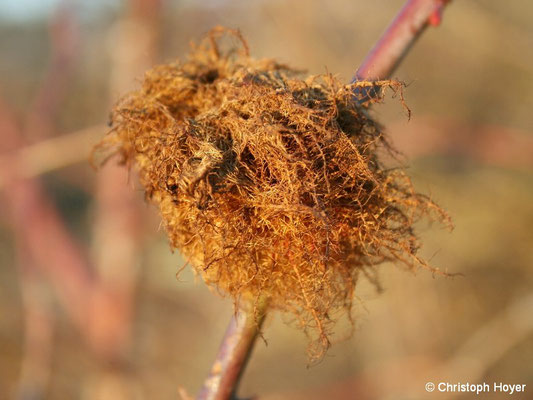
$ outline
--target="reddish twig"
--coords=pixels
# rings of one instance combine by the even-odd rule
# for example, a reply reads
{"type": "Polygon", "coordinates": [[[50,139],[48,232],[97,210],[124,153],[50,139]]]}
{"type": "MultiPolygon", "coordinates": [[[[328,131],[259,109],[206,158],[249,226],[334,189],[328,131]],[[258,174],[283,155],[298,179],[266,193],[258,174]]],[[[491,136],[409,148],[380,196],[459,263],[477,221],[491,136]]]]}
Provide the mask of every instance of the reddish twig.
{"type": "Polygon", "coordinates": [[[408,0],[405,5],[390,25],[377,43],[364,60],[354,76],[353,81],[364,80],[379,80],[389,78],[416,40],[428,25],[436,26],[440,23],[443,9],[450,0],[408,0]]]}
{"type": "MultiPolygon", "coordinates": [[[[86,254],[69,232],[56,208],[39,181],[31,177],[40,171],[28,171],[27,165],[21,166],[21,156],[27,148],[25,138],[47,138],[55,129],[54,120],[66,91],[70,68],[73,64],[76,32],[70,13],[61,9],[51,26],[53,52],[51,65],[34,99],[30,112],[26,117],[26,130],[21,129],[7,105],[0,100],[0,129],[3,135],[0,150],[0,181],[2,185],[1,193],[19,243],[32,259],[31,268],[50,281],[71,319],[77,326],[96,352],[109,360],[123,357],[123,343],[127,342],[133,305],[136,258],[135,253],[139,247],[135,227],[134,211],[130,206],[134,193],[127,185],[127,173],[120,168],[120,174],[108,173],[98,192],[97,198],[102,206],[99,210],[99,221],[105,222],[96,234],[101,242],[108,242],[97,252],[96,269],[91,268],[86,254]],[[122,246],[117,246],[117,237],[122,239],[122,246]]],[[[142,25],[147,4],[156,15],[158,0],[132,0],[135,25],[142,25]]],[[[149,40],[146,46],[137,46],[135,51],[142,57],[154,47],[154,40],[149,40]]],[[[125,76],[131,82],[135,77],[121,69],[115,76],[125,76]]],[[[45,141],[36,146],[37,151],[50,150],[45,141]]],[[[138,36],[124,45],[140,41],[138,36]]],[[[148,66],[144,64],[137,67],[143,70],[148,66]]],[[[154,25],[154,19],[150,16],[149,23],[154,25]]],[[[59,141],[50,139],[55,146],[59,141]]],[[[133,64],[140,64],[138,57],[133,64]]]]}
{"type": "Polygon", "coordinates": [[[256,309],[252,307],[237,310],[235,315],[233,316],[227,329],[209,375],[196,399],[199,400],[220,400],[235,399],[235,396],[238,384],[251,353],[254,344],[260,332],[260,329],[266,314],[266,301],[256,309]]]}
{"type": "MultiPolygon", "coordinates": [[[[13,226],[18,245],[33,262],[25,264],[36,270],[35,275],[48,277],[55,289],[61,302],[76,325],[83,328],[87,322],[86,318],[89,302],[89,294],[95,281],[80,245],[72,238],[60,215],[38,180],[34,179],[24,179],[21,175],[16,163],[5,162],[2,166],[0,179],[5,185],[1,193],[13,226]]],[[[25,140],[31,137],[46,137],[55,129],[54,118],[59,111],[60,104],[66,92],[59,89],[67,86],[69,73],[74,55],[74,46],[71,38],[75,36],[74,23],[71,14],[63,10],[57,14],[51,25],[53,46],[52,62],[45,78],[35,97],[34,105],[26,118],[26,132],[22,130],[8,106],[0,100],[0,128],[3,138],[0,148],[3,160],[15,159],[14,152],[26,145],[25,140]]],[[[24,279],[27,275],[23,274],[20,279],[24,279]]]]}
{"type": "Polygon", "coordinates": [[[26,118],[26,124],[25,128],[26,138],[32,142],[37,139],[47,139],[54,133],[55,127],[54,119],[57,115],[62,102],[66,96],[74,65],[78,55],[79,45],[79,27],[73,11],[67,4],[63,3],[58,8],[49,25],[50,44],[52,49],[50,62],[45,76],[33,99],[32,104],[26,118]]]}
{"type": "Polygon", "coordinates": [[[23,344],[23,352],[16,398],[21,399],[35,399],[44,398],[47,392],[50,381],[54,340],[55,319],[51,305],[44,289],[43,281],[36,271],[29,265],[33,262],[25,251],[19,247],[17,251],[18,271],[24,315],[24,322],[25,332],[23,344]]]}
{"type": "MultiPolygon", "coordinates": [[[[26,145],[15,150],[0,154],[0,170],[13,172],[20,178],[29,178],[36,177],[42,174],[57,170],[83,162],[87,162],[88,154],[88,150],[98,142],[106,128],[98,125],[67,134],[45,139],[30,145],[26,145]]],[[[0,190],[10,182],[5,180],[9,177],[5,174],[0,174],[0,190]]]]}
{"type": "MultiPolygon", "coordinates": [[[[141,210],[137,192],[131,189],[129,170],[116,163],[109,162],[98,172],[95,191],[96,203],[93,234],[94,238],[94,264],[98,274],[100,291],[92,308],[91,325],[93,345],[106,360],[118,363],[126,359],[130,346],[134,314],[135,294],[138,279],[138,262],[142,246],[141,223],[141,210]]],[[[138,77],[154,63],[156,56],[158,34],[157,23],[160,7],[160,0],[129,0],[125,14],[112,27],[110,33],[114,45],[111,53],[110,94],[128,92],[138,77]]],[[[99,379],[92,385],[99,385],[99,379]]]]}
{"type": "MultiPolygon", "coordinates": [[[[0,193],[15,232],[17,243],[33,261],[26,264],[34,270],[35,276],[47,278],[72,321],[89,342],[95,344],[91,336],[93,324],[91,318],[102,313],[95,311],[95,305],[104,311],[117,303],[107,292],[99,287],[98,276],[92,272],[87,255],[68,230],[60,214],[46,192],[39,180],[25,176],[17,160],[18,150],[25,147],[27,138],[46,137],[55,130],[54,120],[58,113],[66,91],[59,89],[67,86],[69,72],[73,50],[69,39],[65,39],[72,31],[72,23],[68,21],[69,15],[61,12],[51,28],[56,30],[53,35],[54,47],[53,62],[34,100],[34,105],[26,118],[26,130],[22,128],[7,105],[0,100],[0,129],[3,139],[0,145],[2,163],[0,171],[0,181],[4,185],[0,193]]],[[[21,275],[21,279],[25,279],[27,275],[21,275]]]]}
{"type": "MultiPolygon", "coordinates": [[[[436,25],[440,23],[442,10],[449,0],[409,0],[365,59],[355,75],[352,82],[363,80],[380,80],[387,79],[405,56],[414,42],[420,35],[428,24],[436,25]]],[[[253,315],[240,311],[231,320],[211,372],[196,400],[226,400],[232,398],[236,390],[236,386],[245,366],[258,332],[258,325],[254,324],[253,315]]],[[[372,95],[373,85],[364,89],[363,98],[372,95]]]]}
{"type": "MultiPolygon", "coordinates": [[[[33,261],[31,265],[38,269],[48,277],[56,288],[59,298],[65,306],[69,314],[76,323],[83,326],[86,322],[83,317],[87,309],[88,300],[86,295],[93,281],[88,264],[79,245],[72,238],[52,202],[48,198],[39,181],[32,179],[21,179],[16,170],[3,169],[1,172],[3,181],[7,183],[2,193],[4,201],[20,244],[31,256],[33,261]]],[[[0,99],[0,126],[3,136],[2,149],[4,153],[12,149],[20,146],[22,133],[12,115],[0,99]]]]}

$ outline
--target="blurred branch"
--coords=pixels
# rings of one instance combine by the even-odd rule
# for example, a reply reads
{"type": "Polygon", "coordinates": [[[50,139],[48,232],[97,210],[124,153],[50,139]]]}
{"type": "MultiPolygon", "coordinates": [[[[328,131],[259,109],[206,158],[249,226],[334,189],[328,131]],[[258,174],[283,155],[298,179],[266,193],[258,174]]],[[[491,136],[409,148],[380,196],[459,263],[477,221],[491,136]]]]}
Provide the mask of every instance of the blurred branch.
{"type": "Polygon", "coordinates": [[[409,123],[409,128],[403,121],[392,124],[389,129],[394,135],[393,139],[399,150],[411,158],[438,154],[448,156],[463,157],[468,160],[473,160],[484,164],[507,168],[528,169],[533,166],[533,137],[531,133],[501,126],[468,124],[455,120],[439,118],[420,117],[409,123]]]}
{"type": "MultiPolygon", "coordinates": [[[[66,87],[72,49],[68,45],[72,32],[64,28],[68,23],[68,17],[60,13],[61,19],[55,27],[63,27],[53,34],[55,42],[53,60],[49,71],[37,95],[30,113],[26,117],[26,132],[21,129],[7,105],[0,100],[0,128],[3,134],[3,140],[0,144],[3,163],[0,172],[3,188],[2,193],[19,247],[23,248],[32,262],[26,265],[35,270],[36,277],[42,275],[48,279],[71,320],[77,326],[79,331],[97,352],[103,352],[100,340],[102,330],[117,330],[115,316],[124,314],[123,304],[112,288],[101,284],[100,277],[91,270],[87,256],[69,232],[55,206],[38,180],[24,175],[25,164],[19,169],[20,165],[28,161],[25,157],[34,157],[36,151],[50,151],[54,144],[63,143],[64,138],[41,143],[30,148],[25,148],[25,138],[48,137],[55,129],[54,120],[66,91],[62,90],[66,87]],[[22,160],[15,159],[22,154],[22,160]]],[[[26,327],[28,350],[25,355],[30,363],[35,348],[31,346],[33,333],[28,330],[33,319],[28,319],[29,323],[26,327]]],[[[67,157],[59,155],[58,159],[44,158],[48,162],[57,165],[67,157]]],[[[25,287],[26,274],[21,274],[21,288],[25,287]]],[[[60,150],[71,155],[73,149],[64,147],[60,150]]],[[[79,151],[77,156],[83,153],[88,154],[90,147],[86,146],[85,151],[79,151]]],[[[32,165],[38,165],[44,160],[37,158],[32,165]]],[[[75,138],[75,144],[79,144],[79,136],[75,138]]],[[[86,133],[80,133],[81,138],[85,138],[86,133]]],[[[67,147],[74,143],[67,140],[67,147]]],[[[20,379],[29,379],[25,374],[20,379]]],[[[36,172],[30,168],[30,175],[36,172]]],[[[22,372],[36,371],[27,369],[22,372]]],[[[53,153],[47,157],[54,157],[53,153]]]]}
{"type": "MultiPolygon", "coordinates": [[[[20,247],[24,248],[33,262],[27,264],[49,278],[68,314],[77,326],[82,328],[86,322],[85,318],[90,300],[88,295],[93,284],[93,277],[82,249],[72,238],[55,207],[38,180],[21,176],[16,164],[7,162],[1,164],[0,181],[5,185],[1,193],[7,206],[13,227],[20,247]]],[[[0,151],[4,160],[13,160],[12,154],[25,146],[25,136],[45,137],[54,130],[54,120],[65,93],[56,86],[66,85],[73,55],[73,49],[64,38],[66,26],[73,27],[71,13],[59,12],[56,16],[51,26],[53,33],[55,28],[54,41],[52,63],[36,97],[30,114],[26,116],[27,129],[36,129],[34,133],[24,135],[9,107],[0,98],[0,127],[3,133],[0,151]]],[[[73,36],[74,32],[69,28],[68,35],[73,36]]]]}
{"type": "Polygon", "coordinates": [[[444,7],[450,0],[408,0],[402,9],[389,26],[385,32],[377,43],[366,57],[354,76],[352,82],[360,80],[380,80],[389,78],[408,52],[416,40],[422,33],[428,25],[436,25],[440,24],[442,12],[444,7]]]}
{"type": "MultiPolygon", "coordinates": [[[[533,137],[528,133],[502,126],[482,125],[468,125],[452,120],[435,120],[421,117],[410,123],[407,130],[403,121],[390,125],[389,131],[395,133],[394,141],[402,152],[412,158],[435,154],[458,155],[492,165],[509,168],[530,168],[533,164],[533,160],[530,156],[533,152],[533,137]]],[[[88,151],[101,137],[106,128],[102,126],[94,126],[71,133],[47,139],[32,145],[25,146],[8,154],[0,155],[0,170],[16,169],[19,177],[24,178],[33,177],[88,160],[88,151]]],[[[0,176],[0,190],[7,184],[5,174],[0,176]]]]}
{"type": "MultiPolygon", "coordinates": [[[[134,193],[127,185],[127,172],[120,170],[120,178],[114,173],[97,195],[104,211],[98,217],[103,221],[97,243],[105,242],[104,250],[96,255],[96,273],[91,270],[87,256],[69,233],[54,205],[49,199],[39,181],[33,178],[38,174],[87,157],[95,130],[102,130],[94,128],[60,138],[46,139],[40,143],[27,147],[24,138],[46,138],[55,130],[54,120],[66,91],[70,68],[75,55],[76,31],[70,13],[61,10],[51,25],[51,31],[53,53],[50,68],[36,96],[30,111],[26,118],[26,131],[22,130],[6,105],[0,101],[0,128],[3,134],[0,151],[0,181],[3,188],[2,193],[20,246],[24,248],[33,261],[30,266],[48,278],[71,319],[96,352],[112,363],[122,361],[130,334],[134,282],[138,248],[135,210],[130,207],[134,193]]],[[[143,57],[148,48],[140,47],[139,36],[125,44],[143,57]]],[[[125,60],[135,66],[145,69],[145,64],[137,65],[137,60],[125,60]]],[[[130,32],[135,32],[135,25],[130,25],[130,32]]],[[[21,280],[25,280],[25,275],[21,274],[21,280]]],[[[29,343],[31,336],[27,331],[29,343]]],[[[23,287],[27,282],[21,281],[23,287]]]]}
{"type": "Polygon", "coordinates": [[[33,103],[27,115],[25,130],[27,140],[43,139],[51,136],[55,127],[54,120],[58,113],[61,104],[67,93],[68,86],[73,70],[74,62],[77,58],[79,46],[79,28],[74,13],[66,2],[59,5],[49,25],[49,31],[51,46],[51,60],[45,77],[33,100],[33,103]]]}
{"type": "Polygon", "coordinates": [[[516,299],[473,332],[455,351],[447,360],[440,360],[426,353],[418,355],[411,355],[404,357],[395,357],[389,360],[383,360],[362,370],[358,375],[348,379],[343,379],[312,390],[305,390],[283,394],[270,394],[261,397],[265,400],[311,400],[327,398],[342,399],[383,399],[387,398],[410,399],[424,399],[428,397],[424,386],[426,382],[469,382],[473,384],[483,381],[490,370],[510,351],[533,335],[533,291],[516,299]]]}
{"type": "Polygon", "coordinates": [[[29,265],[30,261],[28,256],[19,247],[18,252],[18,268],[24,314],[24,322],[25,330],[22,361],[20,376],[17,387],[16,400],[31,400],[45,399],[50,379],[53,348],[53,337],[55,321],[51,305],[44,291],[44,286],[34,270],[29,265]]]}
{"type": "MultiPolygon", "coordinates": [[[[16,173],[19,178],[30,178],[87,160],[89,151],[100,138],[105,130],[104,126],[94,126],[71,133],[46,139],[31,145],[24,146],[14,151],[0,155],[0,170],[16,170],[16,173]]],[[[0,175],[0,190],[8,183],[5,176],[0,175]]]]}
{"type": "Polygon", "coordinates": [[[457,350],[455,354],[441,367],[436,375],[450,377],[450,383],[455,378],[459,381],[467,377],[469,381],[476,382],[482,379],[488,370],[510,350],[533,333],[533,291],[519,298],[518,298],[470,336],[457,350]]]}
{"type": "MultiPolygon", "coordinates": [[[[439,382],[469,382],[473,384],[481,382],[489,370],[511,350],[520,343],[533,335],[533,291],[517,298],[505,307],[486,323],[480,327],[460,345],[449,359],[433,367],[429,366],[412,375],[409,379],[405,379],[404,388],[397,388],[396,392],[402,398],[424,398],[427,394],[424,389],[424,383],[428,381],[439,382]]],[[[374,381],[381,382],[384,378],[381,373],[374,381]]]]}
{"type": "MultiPolygon", "coordinates": [[[[60,138],[47,139],[37,144],[27,147],[25,138],[46,138],[55,130],[54,120],[66,91],[70,67],[74,58],[75,32],[69,13],[60,10],[52,27],[53,52],[51,65],[26,118],[26,131],[22,130],[7,105],[0,100],[0,129],[3,134],[0,150],[0,176],[1,192],[20,246],[25,249],[32,262],[28,264],[39,275],[47,277],[70,318],[98,354],[109,362],[121,363],[130,336],[131,320],[139,243],[136,224],[138,217],[137,207],[133,207],[135,194],[128,186],[128,173],[122,168],[115,167],[113,172],[104,175],[96,195],[100,205],[95,233],[98,245],[105,243],[96,251],[96,273],[91,270],[87,256],[71,236],[54,205],[35,176],[40,173],[86,158],[96,129],[102,131],[97,127],[60,138]]],[[[133,12],[134,18],[125,26],[126,32],[121,45],[141,58],[115,58],[123,63],[113,75],[133,83],[136,74],[142,72],[151,61],[154,36],[147,35],[149,27],[140,34],[137,29],[142,23],[144,5],[159,2],[138,0],[133,12]]],[[[27,275],[21,273],[21,286],[25,288],[27,275]]],[[[26,332],[28,346],[33,342],[31,332],[26,332]]],[[[33,346],[28,348],[28,362],[31,362],[33,346]]],[[[29,319],[28,330],[33,319],[29,319]]]]}
{"type": "MultiPolygon", "coordinates": [[[[130,182],[130,171],[122,165],[109,161],[97,174],[95,200],[95,222],[93,226],[93,253],[95,269],[98,273],[100,287],[114,300],[111,307],[95,307],[91,320],[92,326],[94,345],[105,359],[119,364],[126,360],[130,345],[132,331],[135,293],[141,248],[141,210],[137,192],[132,190],[130,182]]],[[[154,64],[157,52],[160,0],[131,0],[125,4],[125,12],[110,29],[109,36],[111,66],[109,84],[110,97],[117,93],[123,94],[132,89],[136,79],[154,64]]],[[[102,306],[109,304],[104,297],[102,306]]],[[[100,377],[103,383],[106,377],[100,377]]]]}
{"type": "MultiPolygon", "coordinates": [[[[88,265],[79,245],[75,243],[63,223],[60,216],[38,181],[34,179],[21,179],[14,168],[5,168],[0,171],[3,182],[8,182],[1,192],[8,210],[12,225],[21,244],[29,254],[33,261],[31,265],[43,272],[53,283],[60,299],[70,316],[77,325],[83,325],[88,303],[87,294],[92,283],[92,277],[89,271],[88,265]]],[[[2,154],[6,152],[5,146],[15,147],[22,142],[22,135],[13,116],[7,109],[0,99],[0,127],[3,133],[2,154]]]]}

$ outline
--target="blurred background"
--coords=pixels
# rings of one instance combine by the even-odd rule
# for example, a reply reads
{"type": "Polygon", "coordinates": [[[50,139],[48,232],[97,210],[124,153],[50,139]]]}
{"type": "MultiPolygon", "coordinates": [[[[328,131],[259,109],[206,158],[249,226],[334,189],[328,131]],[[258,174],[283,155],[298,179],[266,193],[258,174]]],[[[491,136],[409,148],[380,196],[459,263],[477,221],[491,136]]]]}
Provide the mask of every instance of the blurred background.
{"type": "MultiPolygon", "coordinates": [[[[92,147],[105,133],[110,108],[120,95],[137,86],[149,66],[185,57],[190,40],[198,40],[217,23],[242,30],[255,57],[273,57],[314,74],[330,71],[348,82],[363,58],[401,6],[402,0],[241,0],[169,1],[147,0],[113,1],[1,0],[0,13],[0,399],[175,399],[179,392],[196,394],[207,374],[232,311],[232,302],[212,293],[186,269],[176,278],[184,260],[170,252],[155,209],[145,203],[134,176],[112,162],[96,172],[87,161],[92,147]]],[[[396,98],[374,107],[374,115],[386,126],[391,139],[401,151],[418,190],[429,195],[451,214],[456,228],[451,234],[439,225],[419,225],[424,244],[421,254],[439,268],[462,275],[447,279],[424,270],[413,273],[388,264],[378,268],[379,288],[362,279],[357,290],[355,334],[341,340],[350,327],[338,325],[339,340],[320,364],[307,369],[306,337],[277,314],[270,316],[242,382],[242,394],[271,400],[294,399],[378,399],[475,398],[471,393],[426,394],[425,382],[499,382],[527,384],[526,393],[513,395],[513,400],[533,397],[533,61],[533,4],[519,1],[473,0],[452,2],[445,12],[442,26],[428,29],[393,76],[407,83],[406,100],[413,113],[410,122],[396,98]]],[[[483,399],[502,398],[502,394],[488,392],[483,399]]]]}

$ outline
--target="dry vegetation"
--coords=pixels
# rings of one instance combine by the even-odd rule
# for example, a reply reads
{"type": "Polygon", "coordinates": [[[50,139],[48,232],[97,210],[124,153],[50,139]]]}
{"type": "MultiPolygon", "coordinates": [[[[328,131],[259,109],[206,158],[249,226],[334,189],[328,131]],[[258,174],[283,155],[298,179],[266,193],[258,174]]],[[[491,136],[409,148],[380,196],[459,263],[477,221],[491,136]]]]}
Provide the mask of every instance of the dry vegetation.
{"type": "MultiPolygon", "coordinates": [[[[331,329],[340,312],[350,313],[355,286],[359,275],[385,261],[395,261],[411,267],[428,265],[415,254],[420,245],[412,225],[421,217],[431,212],[440,220],[447,220],[446,214],[424,195],[416,193],[403,169],[384,167],[378,156],[381,151],[394,154],[379,125],[367,115],[368,103],[360,104],[354,96],[354,85],[346,85],[329,75],[300,78],[301,73],[271,60],[253,60],[248,53],[248,47],[238,32],[217,28],[198,47],[194,46],[187,62],[159,66],[146,73],[141,89],[128,95],[117,104],[112,115],[112,130],[100,146],[107,155],[119,153],[124,162],[137,168],[148,199],[158,205],[172,246],[178,249],[209,286],[239,302],[243,299],[266,299],[271,307],[293,314],[311,338],[310,357],[318,358],[329,345],[331,329]],[[239,46],[224,46],[229,39],[240,40],[239,46]]],[[[388,86],[401,91],[398,83],[385,81],[378,84],[382,95],[388,86]]]]}

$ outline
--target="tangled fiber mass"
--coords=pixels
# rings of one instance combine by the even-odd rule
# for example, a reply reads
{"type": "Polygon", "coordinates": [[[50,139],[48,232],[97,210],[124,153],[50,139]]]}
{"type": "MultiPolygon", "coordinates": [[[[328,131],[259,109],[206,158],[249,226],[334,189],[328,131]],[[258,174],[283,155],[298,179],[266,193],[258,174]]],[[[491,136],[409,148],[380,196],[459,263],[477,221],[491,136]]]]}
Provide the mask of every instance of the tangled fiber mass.
{"type": "MultiPolygon", "coordinates": [[[[422,216],[432,214],[438,219],[446,219],[444,212],[426,197],[415,192],[403,169],[384,167],[377,154],[395,154],[379,127],[368,115],[368,103],[357,102],[354,88],[371,84],[365,81],[347,86],[329,74],[301,79],[301,73],[271,60],[254,60],[248,54],[248,47],[238,32],[217,28],[192,50],[186,62],[158,66],[146,73],[141,88],[123,98],[112,112],[112,128],[99,147],[108,155],[119,154],[125,163],[137,169],[148,200],[158,206],[172,246],[177,248],[210,287],[239,301],[267,299],[269,307],[292,314],[310,337],[310,356],[318,359],[329,345],[334,323],[340,314],[349,315],[357,279],[385,261],[399,262],[410,267],[427,266],[416,254],[420,244],[412,226],[422,216]],[[223,47],[229,39],[234,45],[223,47]]],[[[399,91],[397,82],[385,81],[376,83],[382,95],[387,86],[399,91]]]]}

